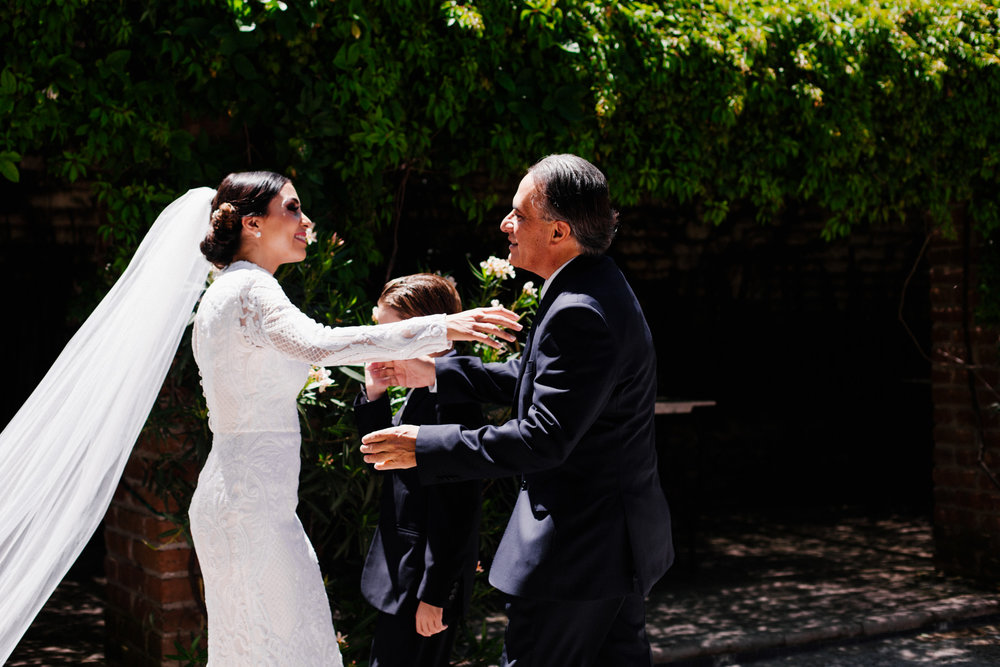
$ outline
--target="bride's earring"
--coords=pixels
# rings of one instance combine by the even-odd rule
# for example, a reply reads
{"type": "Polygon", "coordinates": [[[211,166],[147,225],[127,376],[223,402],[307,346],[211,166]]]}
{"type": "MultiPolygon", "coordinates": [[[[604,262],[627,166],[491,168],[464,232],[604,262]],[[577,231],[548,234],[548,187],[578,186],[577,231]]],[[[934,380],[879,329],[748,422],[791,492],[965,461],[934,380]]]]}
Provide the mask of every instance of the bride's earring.
{"type": "Polygon", "coordinates": [[[262,236],[260,231],[257,231],[255,235],[256,238],[261,238],[261,236],[262,236]]]}

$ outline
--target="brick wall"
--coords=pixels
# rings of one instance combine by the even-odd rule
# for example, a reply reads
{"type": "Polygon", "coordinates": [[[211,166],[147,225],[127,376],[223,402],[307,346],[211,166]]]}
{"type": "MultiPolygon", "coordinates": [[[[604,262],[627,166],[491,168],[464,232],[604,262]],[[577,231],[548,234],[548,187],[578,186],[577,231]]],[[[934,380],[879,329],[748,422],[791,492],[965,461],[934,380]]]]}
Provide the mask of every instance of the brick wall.
{"type": "MultiPolygon", "coordinates": [[[[175,641],[186,651],[194,639],[205,632],[205,620],[202,611],[197,566],[190,545],[180,536],[160,537],[164,534],[178,527],[160,516],[163,511],[176,512],[177,508],[169,506],[146,488],[144,482],[159,454],[176,451],[177,441],[155,439],[144,436],[134,450],[105,519],[107,598],[105,615],[108,631],[107,658],[114,663],[139,666],[183,664],[165,657],[179,654],[175,641]]],[[[198,643],[204,648],[205,640],[203,636],[198,643]]],[[[192,479],[197,472],[187,471],[192,479]]]]}
{"type": "Polygon", "coordinates": [[[935,561],[938,568],[948,573],[995,581],[1000,580],[1000,490],[995,480],[1000,473],[1000,419],[992,406],[1000,400],[995,390],[1000,384],[997,362],[998,328],[977,325],[974,318],[977,280],[969,265],[975,263],[977,242],[976,235],[959,220],[957,239],[950,240],[938,235],[930,251],[932,331],[934,349],[932,374],[934,431],[934,511],[935,561]]]}

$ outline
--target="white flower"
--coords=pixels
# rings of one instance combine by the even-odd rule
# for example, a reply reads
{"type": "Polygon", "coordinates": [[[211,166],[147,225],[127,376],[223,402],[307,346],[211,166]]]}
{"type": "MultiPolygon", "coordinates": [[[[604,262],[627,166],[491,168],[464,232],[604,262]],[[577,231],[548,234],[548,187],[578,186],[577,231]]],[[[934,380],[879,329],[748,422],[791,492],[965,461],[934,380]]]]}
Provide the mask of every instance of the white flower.
{"type": "Polygon", "coordinates": [[[313,228],[308,228],[306,231],[306,239],[307,245],[310,245],[317,241],[317,236],[313,228]]]}
{"type": "Polygon", "coordinates": [[[308,378],[307,390],[312,389],[316,389],[320,392],[324,391],[326,387],[333,385],[334,381],[330,378],[331,374],[330,370],[322,367],[312,366],[308,378]]]}
{"type": "Polygon", "coordinates": [[[524,283],[522,290],[524,294],[537,298],[538,294],[538,289],[533,286],[533,281],[528,281],[524,283]]]}
{"type": "Polygon", "coordinates": [[[494,307],[499,307],[501,304],[499,300],[497,299],[492,299],[491,302],[491,306],[494,307]]]}
{"type": "Polygon", "coordinates": [[[485,272],[486,276],[499,278],[501,280],[508,278],[513,278],[515,275],[514,267],[506,260],[498,258],[494,256],[490,256],[486,261],[480,262],[480,266],[485,272]]]}

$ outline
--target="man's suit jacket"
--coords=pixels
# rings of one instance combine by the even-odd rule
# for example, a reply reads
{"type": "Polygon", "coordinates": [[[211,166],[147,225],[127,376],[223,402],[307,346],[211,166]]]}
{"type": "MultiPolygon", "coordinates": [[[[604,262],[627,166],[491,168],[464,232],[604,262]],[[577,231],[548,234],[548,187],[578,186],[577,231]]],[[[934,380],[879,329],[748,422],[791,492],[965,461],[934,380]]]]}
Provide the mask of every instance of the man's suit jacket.
{"type": "Polygon", "coordinates": [[[547,288],[520,360],[486,365],[472,356],[436,360],[438,400],[514,401],[515,418],[502,425],[469,430],[456,425],[421,426],[416,443],[417,469],[423,482],[434,482],[522,474],[521,490],[491,568],[490,581],[497,589],[517,596],[555,600],[589,600],[616,597],[635,592],[647,593],[673,561],[669,510],[658,478],[654,428],[655,358],[651,335],[635,295],[611,258],[579,256],[566,265],[547,288]]]}
{"type": "MultiPolygon", "coordinates": [[[[419,600],[447,609],[445,619],[464,613],[471,595],[478,554],[478,534],[482,485],[479,480],[424,486],[413,469],[383,473],[379,521],[363,569],[361,585],[364,596],[378,610],[391,614],[413,614],[419,600]]],[[[355,414],[361,435],[402,422],[414,424],[460,423],[473,428],[484,423],[479,406],[473,403],[438,406],[435,396],[426,389],[411,390],[403,408],[393,417],[388,396],[369,402],[363,390],[355,401],[355,414]]]]}

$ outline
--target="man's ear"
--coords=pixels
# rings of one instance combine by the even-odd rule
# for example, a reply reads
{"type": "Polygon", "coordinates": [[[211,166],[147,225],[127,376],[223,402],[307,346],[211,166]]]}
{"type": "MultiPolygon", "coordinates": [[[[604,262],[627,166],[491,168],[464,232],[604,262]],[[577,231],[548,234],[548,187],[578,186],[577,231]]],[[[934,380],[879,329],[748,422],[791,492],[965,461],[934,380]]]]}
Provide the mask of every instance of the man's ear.
{"type": "Polygon", "coordinates": [[[572,230],[567,222],[561,220],[557,220],[552,223],[552,240],[554,243],[558,243],[572,237],[572,230]]]}

